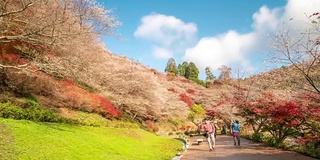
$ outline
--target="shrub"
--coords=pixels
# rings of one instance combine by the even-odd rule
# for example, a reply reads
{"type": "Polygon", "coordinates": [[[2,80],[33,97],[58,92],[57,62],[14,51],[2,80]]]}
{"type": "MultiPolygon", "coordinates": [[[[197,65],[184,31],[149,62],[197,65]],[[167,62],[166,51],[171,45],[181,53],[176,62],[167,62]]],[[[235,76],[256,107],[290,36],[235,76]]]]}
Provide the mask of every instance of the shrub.
{"type": "Polygon", "coordinates": [[[79,114],[76,120],[80,123],[78,124],[89,126],[93,126],[97,127],[104,126],[107,124],[105,123],[107,122],[103,121],[102,117],[96,114],[91,114],[82,112],[82,113],[79,114]]]}
{"type": "Polygon", "coordinates": [[[320,147],[316,145],[319,145],[320,142],[318,141],[311,141],[305,145],[305,151],[307,154],[317,158],[320,158],[320,147]]]}
{"type": "Polygon", "coordinates": [[[263,134],[259,132],[260,133],[253,133],[252,136],[252,140],[258,142],[262,142],[263,140],[263,134]]]}
{"type": "Polygon", "coordinates": [[[26,108],[22,108],[18,106],[13,105],[9,102],[4,103],[0,103],[0,117],[4,118],[19,119],[24,119],[33,121],[48,122],[71,122],[61,117],[52,110],[47,109],[40,106],[35,102],[30,101],[29,104],[29,105],[31,105],[26,108]]]}
{"type": "Polygon", "coordinates": [[[60,82],[60,85],[64,87],[63,88],[62,96],[68,104],[64,105],[69,106],[75,109],[88,112],[94,112],[99,114],[107,118],[118,118],[122,116],[122,112],[115,107],[114,106],[111,102],[104,97],[98,94],[89,92],[77,86],[73,81],[66,79],[64,81],[60,82]]]}
{"type": "Polygon", "coordinates": [[[193,103],[190,97],[185,94],[180,94],[180,100],[186,103],[188,107],[191,107],[193,103]]]}
{"type": "Polygon", "coordinates": [[[281,143],[278,143],[274,137],[270,136],[265,136],[263,139],[263,141],[266,145],[274,147],[280,147],[281,145],[281,143]]]}
{"type": "Polygon", "coordinates": [[[122,115],[121,111],[114,107],[112,103],[105,98],[99,95],[95,94],[90,94],[90,97],[92,97],[98,101],[96,102],[99,102],[105,112],[110,114],[112,118],[113,117],[121,117],[122,115]]]}
{"type": "Polygon", "coordinates": [[[152,131],[152,132],[156,132],[160,129],[154,125],[153,121],[149,120],[146,120],[146,122],[148,129],[152,131]]]}

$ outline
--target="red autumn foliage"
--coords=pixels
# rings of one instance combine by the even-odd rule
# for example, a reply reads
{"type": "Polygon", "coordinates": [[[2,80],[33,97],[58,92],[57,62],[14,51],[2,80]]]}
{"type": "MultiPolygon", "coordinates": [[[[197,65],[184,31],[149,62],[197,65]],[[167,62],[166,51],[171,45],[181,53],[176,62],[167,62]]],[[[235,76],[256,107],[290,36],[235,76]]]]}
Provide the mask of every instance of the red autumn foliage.
{"type": "Polygon", "coordinates": [[[27,64],[27,62],[17,55],[15,54],[4,54],[3,56],[4,60],[6,60],[9,64],[14,65],[20,65],[27,64]]]}
{"type": "Polygon", "coordinates": [[[121,117],[122,115],[122,114],[118,109],[114,107],[112,103],[105,98],[99,95],[92,93],[90,93],[86,96],[91,97],[97,101],[104,111],[110,114],[111,114],[112,117],[121,117]]]}
{"type": "Polygon", "coordinates": [[[109,118],[114,117],[121,117],[122,115],[121,111],[114,107],[112,103],[105,98],[100,95],[93,93],[87,92],[87,91],[83,89],[78,87],[74,82],[68,79],[67,79],[62,82],[61,81],[61,86],[63,86],[63,97],[65,97],[67,102],[69,102],[69,103],[73,108],[78,109],[82,107],[85,107],[90,111],[102,113],[105,117],[109,118]]]}
{"type": "Polygon", "coordinates": [[[276,108],[273,110],[271,110],[269,115],[272,120],[273,123],[281,123],[285,125],[285,126],[289,126],[292,127],[300,125],[301,122],[299,121],[302,117],[303,119],[302,113],[297,103],[290,101],[286,101],[288,102],[283,102],[283,104],[281,104],[276,108]]]}
{"type": "Polygon", "coordinates": [[[191,89],[189,89],[188,88],[187,93],[191,94],[195,94],[195,90],[191,89]]]}
{"type": "Polygon", "coordinates": [[[190,97],[185,94],[180,94],[180,100],[186,103],[189,108],[191,108],[193,103],[193,102],[190,97]]]}
{"type": "Polygon", "coordinates": [[[160,129],[154,125],[153,121],[149,120],[147,120],[146,119],[147,127],[153,131],[154,132],[156,132],[160,129]]]}

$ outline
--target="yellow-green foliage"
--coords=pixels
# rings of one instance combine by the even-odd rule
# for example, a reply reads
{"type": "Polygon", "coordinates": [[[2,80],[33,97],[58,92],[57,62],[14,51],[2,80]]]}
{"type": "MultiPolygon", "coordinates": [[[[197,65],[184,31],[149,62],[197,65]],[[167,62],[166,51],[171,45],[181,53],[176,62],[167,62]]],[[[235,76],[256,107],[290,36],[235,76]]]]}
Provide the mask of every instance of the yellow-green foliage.
{"type": "Polygon", "coordinates": [[[170,118],[169,117],[168,122],[174,125],[175,126],[181,126],[183,124],[183,120],[182,119],[174,118],[170,118]]]}
{"type": "Polygon", "coordinates": [[[192,121],[193,123],[195,120],[196,119],[200,119],[204,118],[205,114],[205,110],[204,109],[201,105],[193,104],[193,105],[188,114],[188,119],[192,121]]]}
{"type": "Polygon", "coordinates": [[[101,116],[96,114],[83,112],[79,112],[77,115],[77,119],[76,119],[81,125],[92,126],[101,127],[101,126],[117,128],[135,128],[137,129],[141,127],[138,124],[131,122],[116,120],[110,120],[106,119],[101,116]]]}

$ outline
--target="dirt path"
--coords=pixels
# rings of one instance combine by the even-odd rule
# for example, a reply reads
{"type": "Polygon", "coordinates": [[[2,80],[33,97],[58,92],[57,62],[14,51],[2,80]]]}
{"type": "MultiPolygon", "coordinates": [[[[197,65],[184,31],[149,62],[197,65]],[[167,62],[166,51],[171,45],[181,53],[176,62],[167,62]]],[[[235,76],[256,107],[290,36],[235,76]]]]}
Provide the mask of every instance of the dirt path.
{"type": "Polygon", "coordinates": [[[188,150],[182,154],[181,160],[317,160],[294,152],[284,151],[268,147],[262,145],[245,139],[241,139],[241,146],[234,146],[233,143],[232,137],[227,135],[218,135],[216,141],[216,146],[215,151],[209,152],[208,148],[208,144],[205,140],[202,144],[198,145],[196,141],[197,138],[204,138],[202,137],[194,137],[190,139],[190,145],[188,150]]]}

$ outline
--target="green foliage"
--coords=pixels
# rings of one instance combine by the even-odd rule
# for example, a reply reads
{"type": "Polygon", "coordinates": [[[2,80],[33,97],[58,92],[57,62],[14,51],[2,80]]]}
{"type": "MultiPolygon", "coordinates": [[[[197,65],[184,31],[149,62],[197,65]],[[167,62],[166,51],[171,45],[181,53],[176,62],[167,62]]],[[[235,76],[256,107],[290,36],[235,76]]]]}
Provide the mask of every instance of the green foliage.
{"type": "Polygon", "coordinates": [[[207,87],[206,82],[205,82],[202,80],[194,78],[189,79],[191,80],[202,86],[207,87]]]}
{"type": "Polygon", "coordinates": [[[165,72],[168,73],[173,73],[175,75],[179,74],[178,73],[178,68],[177,68],[175,60],[172,58],[171,57],[168,61],[166,68],[165,67],[165,72]]]}
{"type": "Polygon", "coordinates": [[[303,148],[303,153],[305,153],[314,157],[320,158],[320,146],[316,147],[315,147],[317,142],[318,143],[320,142],[318,141],[312,141],[306,144],[304,150],[303,148]]]}
{"type": "Polygon", "coordinates": [[[196,67],[195,63],[191,62],[190,62],[186,71],[186,78],[191,79],[198,79],[199,71],[200,70],[196,67]]]}
{"type": "Polygon", "coordinates": [[[174,125],[175,126],[180,126],[184,123],[182,119],[174,118],[170,118],[169,117],[168,122],[174,125]]]}
{"type": "Polygon", "coordinates": [[[282,143],[277,141],[276,138],[275,138],[272,136],[265,136],[264,138],[263,136],[263,141],[266,145],[274,147],[279,147],[283,144],[282,143]]]}
{"type": "Polygon", "coordinates": [[[206,81],[205,83],[205,87],[208,88],[209,88],[209,85],[210,87],[213,83],[209,81],[206,81]]]}
{"type": "Polygon", "coordinates": [[[140,127],[138,124],[133,122],[121,120],[110,120],[106,119],[101,116],[97,114],[92,113],[80,112],[77,116],[76,120],[78,124],[88,126],[101,127],[106,126],[104,127],[122,128],[126,128],[139,129],[140,127]]]}
{"type": "Polygon", "coordinates": [[[180,76],[183,76],[187,78],[186,76],[186,72],[189,66],[189,63],[185,61],[184,61],[181,66],[179,63],[178,68],[178,72],[180,76]]]}
{"type": "Polygon", "coordinates": [[[79,124],[89,126],[93,126],[98,127],[105,126],[106,124],[106,123],[100,115],[87,113],[83,112],[79,112],[81,113],[78,115],[76,120],[77,120],[79,124]]]}
{"type": "Polygon", "coordinates": [[[215,77],[212,72],[210,67],[209,66],[205,68],[206,80],[209,81],[215,79],[215,77]]]}
{"type": "Polygon", "coordinates": [[[77,159],[82,160],[92,159],[137,160],[156,160],[171,159],[178,151],[182,145],[180,141],[159,136],[156,136],[140,129],[131,129],[83,126],[53,123],[35,123],[31,121],[19,120],[21,121],[0,118],[0,124],[4,125],[11,129],[11,133],[4,135],[5,137],[10,136],[14,137],[14,143],[0,143],[0,148],[10,147],[6,145],[12,145],[11,147],[16,148],[11,153],[7,153],[7,156],[19,159],[48,159],[52,160],[69,159],[77,159]]]}
{"type": "Polygon", "coordinates": [[[252,140],[258,142],[262,142],[263,140],[263,133],[259,132],[257,133],[253,133],[252,136],[252,140]]]}
{"type": "Polygon", "coordinates": [[[199,73],[199,70],[193,62],[187,63],[189,62],[184,61],[182,65],[180,63],[178,66],[178,73],[180,76],[184,76],[184,77],[193,81],[205,87],[207,86],[206,82],[203,82],[205,81],[199,79],[198,77],[199,73]]]}
{"type": "Polygon", "coordinates": [[[4,118],[17,119],[23,119],[41,122],[67,122],[68,120],[64,118],[61,117],[52,110],[46,109],[40,106],[37,102],[29,100],[24,109],[18,106],[13,105],[9,102],[4,103],[0,103],[0,117],[4,118]]]}
{"type": "Polygon", "coordinates": [[[192,121],[194,124],[195,122],[195,120],[198,119],[203,119],[205,115],[205,111],[203,107],[202,106],[197,104],[193,104],[193,105],[188,114],[188,119],[192,121]]]}

